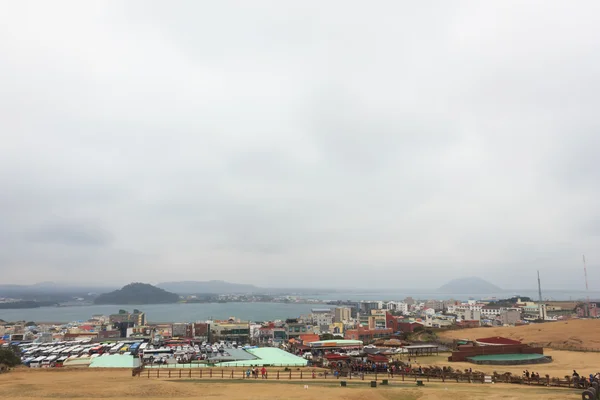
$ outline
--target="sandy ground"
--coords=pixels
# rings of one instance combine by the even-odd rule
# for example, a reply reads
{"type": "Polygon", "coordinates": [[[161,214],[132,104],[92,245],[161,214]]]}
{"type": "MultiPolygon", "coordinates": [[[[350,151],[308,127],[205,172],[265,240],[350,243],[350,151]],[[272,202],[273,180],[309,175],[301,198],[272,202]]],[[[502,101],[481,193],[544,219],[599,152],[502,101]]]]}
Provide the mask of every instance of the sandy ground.
{"type": "Polygon", "coordinates": [[[308,382],[308,389],[304,389],[305,382],[267,382],[166,380],[148,379],[131,376],[130,370],[92,370],[88,369],[72,370],[39,370],[19,369],[0,376],[0,399],[127,399],[139,399],[156,398],[165,399],[218,398],[235,400],[260,399],[283,399],[298,400],[321,399],[360,400],[414,400],[419,399],[436,400],[440,399],[455,400],[483,399],[490,400],[531,399],[564,400],[581,398],[579,392],[567,389],[533,388],[514,385],[451,384],[435,383],[428,383],[422,388],[416,388],[413,383],[396,384],[386,387],[369,388],[366,382],[351,382],[349,387],[342,388],[333,382],[308,382]]]}
{"type": "Polygon", "coordinates": [[[570,346],[592,348],[600,349],[600,319],[592,320],[575,320],[553,322],[541,324],[533,324],[524,326],[512,327],[481,328],[457,330],[440,333],[440,337],[450,339],[466,339],[473,340],[479,338],[495,336],[500,336],[523,341],[525,343],[537,343],[547,347],[555,346],[559,348],[570,346]]]}

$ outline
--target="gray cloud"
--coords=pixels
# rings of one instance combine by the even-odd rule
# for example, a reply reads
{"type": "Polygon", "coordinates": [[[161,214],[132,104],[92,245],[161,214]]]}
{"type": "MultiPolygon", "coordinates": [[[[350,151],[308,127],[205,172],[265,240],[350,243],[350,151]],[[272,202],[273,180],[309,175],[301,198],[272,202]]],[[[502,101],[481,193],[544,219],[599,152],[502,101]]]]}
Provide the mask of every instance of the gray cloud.
{"type": "Polygon", "coordinates": [[[28,238],[36,242],[63,244],[69,246],[107,246],[112,242],[113,238],[111,234],[102,229],[90,224],[60,222],[56,223],[46,224],[36,231],[29,234],[28,238]]]}
{"type": "Polygon", "coordinates": [[[503,2],[501,6],[475,2],[439,2],[435,7],[384,2],[367,7],[357,2],[304,2],[300,7],[266,0],[251,6],[230,0],[208,5],[190,1],[166,5],[162,2],[11,2],[0,18],[0,237],[0,265],[4,281],[20,283],[34,275],[41,280],[87,281],[91,272],[102,270],[118,284],[134,280],[224,279],[276,286],[286,285],[351,286],[378,282],[378,274],[385,274],[389,286],[435,287],[457,276],[482,276],[504,287],[535,286],[535,270],[541,269],[546,287],[584,287],[580,271],[582,253],[588,256],[590,274],[600,273],[597,199],[600,194],[599,141],[600,42],[598,2],[503,2]],[[75,267],[81,274],[65,274],[75,267]]]}

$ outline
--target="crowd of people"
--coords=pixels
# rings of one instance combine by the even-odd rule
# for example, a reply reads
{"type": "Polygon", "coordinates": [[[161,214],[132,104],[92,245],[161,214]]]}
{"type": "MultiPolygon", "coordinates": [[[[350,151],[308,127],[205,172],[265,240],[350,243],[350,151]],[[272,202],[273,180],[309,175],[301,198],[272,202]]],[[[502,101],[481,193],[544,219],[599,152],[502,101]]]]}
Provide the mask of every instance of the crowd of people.
{"type": "Polygon", "coordinates": [[[246,378],[250,379],[251,374],[254,379],[258,379],[259,374],[261,375],[262,379],[267,379],[267,377],[268,377],[266,368],[263,366],[260,370],[258,367],[248,368],[246,371],[246,378]]]}
{"type": "Polygon", "coordinates": [[[600,371],[595,374],[590,373],[588,378],[586,375],[581,375],[575,370],[573,370],[572,378],[575,383],[581,385],[579,386],[585,387],[589,386],[591,383],[596,382],[600,383],[600,371]]]}
{"type": "MultiPolygon", "coordinates": [[[[341,361],[330,363],[330,367],[335,376],[343,376],[349,373],[354,375],[367,374],[387,374],[392,377],[398,374],[422,374],[426,373],[426,370],[418,364],[410,362],[406,363],[401,361],[383,362],[353,360],[349,362],[341,361]]],[[[445,366],[439,370],[448,373],[445,366]]]]}

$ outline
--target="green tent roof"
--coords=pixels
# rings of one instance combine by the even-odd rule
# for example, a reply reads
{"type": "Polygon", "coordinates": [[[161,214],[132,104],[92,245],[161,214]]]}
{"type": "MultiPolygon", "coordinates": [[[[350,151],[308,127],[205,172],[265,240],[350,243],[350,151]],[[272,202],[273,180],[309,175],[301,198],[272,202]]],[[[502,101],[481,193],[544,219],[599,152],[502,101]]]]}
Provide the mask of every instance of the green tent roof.
{"type": "Polygon", "coordinates": [[[217,366],[224,366],[228,367],[235,366],[261,366],[265,365],[280,366],[306,366],[309,361],[277,348],[266,347],[264,348],[258,348],[248,349],[247,351],[257,357],[259,359],[251,360],[245,360],[226,362],[217,364],[217,366]]]}
{"type": "Polygon", "coordinates": [[[116,355],[101,356],[93,358],[89,368],[134,368],[140,366],[140,360],[132,355],[124,355],[114,354],[116,355]]]}

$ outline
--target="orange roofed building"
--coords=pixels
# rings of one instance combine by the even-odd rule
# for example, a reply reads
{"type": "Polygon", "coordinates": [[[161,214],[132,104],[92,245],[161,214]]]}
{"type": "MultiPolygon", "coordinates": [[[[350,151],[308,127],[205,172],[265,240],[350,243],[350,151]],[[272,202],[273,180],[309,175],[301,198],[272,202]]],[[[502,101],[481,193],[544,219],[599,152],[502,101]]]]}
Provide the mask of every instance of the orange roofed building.
{"type": "Polygon", "coordinates": [[[346,330],[345,339],[350,340],[359,340],[366,344],[371,342],[375,340],[375,339],[387,337],[393,334],[393,328],[377,329],[370,329],[359,326],[357,329],[352,329],[346,330]]]}
{"type": "Polygon", "coordinates": [[[320,340],[320,336],[316,334],[302,334],[304,335],[300,335],[299,338],[305,346],[307,343],[319,341],[320,340]]]}

